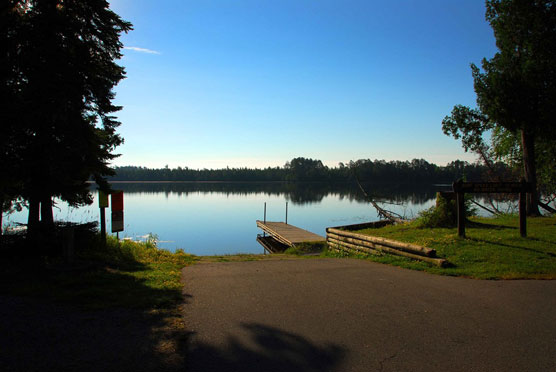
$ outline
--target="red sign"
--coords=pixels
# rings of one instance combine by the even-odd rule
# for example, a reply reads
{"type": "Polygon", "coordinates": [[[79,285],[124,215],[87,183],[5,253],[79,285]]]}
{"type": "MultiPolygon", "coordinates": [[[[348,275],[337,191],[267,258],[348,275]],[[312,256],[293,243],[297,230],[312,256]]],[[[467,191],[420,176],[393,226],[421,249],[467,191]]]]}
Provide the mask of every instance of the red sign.
{"type": "Polygon", "coordinates": [[[123,191],[114,191],[111,195],[111,208],[113,212],[116,211],[122,211],[124,210],[123,201],[123,191]]]}
{"type": "Polygon", "coordinates": [[[124,215],[123,211],[112,211],[111,218],[112,233],[117,232],[123,231],[124,229],[124,215]]]}
{"type": "Polygon", "coordinates": [[[112,232],[118,232],[124,230],[124,218],[123,195],[123,191],[114,191],[111,195],[112,224],[112,232]]]}

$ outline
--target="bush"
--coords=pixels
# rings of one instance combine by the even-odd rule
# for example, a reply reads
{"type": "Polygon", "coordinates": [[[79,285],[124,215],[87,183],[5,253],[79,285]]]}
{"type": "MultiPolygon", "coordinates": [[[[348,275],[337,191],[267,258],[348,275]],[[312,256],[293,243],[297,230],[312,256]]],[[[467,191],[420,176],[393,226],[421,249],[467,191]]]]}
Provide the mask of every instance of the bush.
{"type": "MultiPolygon", "coordinates": [[[[419,215],[418,221],[420,227],[431,228],[452,228],[457,226],[457,203],[455,197],[449,197],[445,194],[438,192],[436,200],[436,205],[426,210],[422,211],[419,215]]],[[[464,204],[465,208],[465,216],[468,217],[476,214],[476,210],[470,206],[472,205],[467,197],[464,204]]]]}

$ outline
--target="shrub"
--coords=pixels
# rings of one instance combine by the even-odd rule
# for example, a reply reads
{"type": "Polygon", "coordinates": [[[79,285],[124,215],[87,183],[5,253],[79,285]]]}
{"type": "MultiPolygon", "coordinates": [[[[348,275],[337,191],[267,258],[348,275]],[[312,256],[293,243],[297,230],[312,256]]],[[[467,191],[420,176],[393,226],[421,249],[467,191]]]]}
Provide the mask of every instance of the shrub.
{"type": "MultiPolygon", "coordinates": [[[[418,222],[421,227],[432,228],[452,228],[457,226],[457,203],[455,197],[447,197],[447,195],[442,193],[437,193],[436,205],[426,210],[422,211],[419,215],[418,222]]],[[[465,207],[465,216],[467,217],[475,215],[476,211],[471,205],[470,200],[466,198],[464,205],[465,207]]]]}

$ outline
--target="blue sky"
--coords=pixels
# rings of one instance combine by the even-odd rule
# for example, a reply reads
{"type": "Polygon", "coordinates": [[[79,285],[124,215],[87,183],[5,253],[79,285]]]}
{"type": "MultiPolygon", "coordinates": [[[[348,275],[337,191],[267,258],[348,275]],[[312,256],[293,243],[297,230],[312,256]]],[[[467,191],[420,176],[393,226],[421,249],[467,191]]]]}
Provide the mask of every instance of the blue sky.
{"type": "Polygon", "coordinates": [[[118,115],[122,123],[119,130],[126,142],[116,150],[123,155],[113,164],[202,168],[280,166],[294,157],[301,156],[319,159],[329,166],[358,159],[408,160],[419,157],[441,165],[456,159],[474,161],[474,156],[463,152],[459,142],[442,134],[441,122],[455,104],[476,105],[469,65],[495,53],[495,43],[491,28],[484,19],[484,0],[393,0],[389,1],[263,0],[187,0],[179,1],[113,0],[110,7],[123,18],[133,23],[134,30],[121,38],[126,48],[120,63],[126,68],[127,76],[116,88],[116,103],[125,107],[118,115]]]}

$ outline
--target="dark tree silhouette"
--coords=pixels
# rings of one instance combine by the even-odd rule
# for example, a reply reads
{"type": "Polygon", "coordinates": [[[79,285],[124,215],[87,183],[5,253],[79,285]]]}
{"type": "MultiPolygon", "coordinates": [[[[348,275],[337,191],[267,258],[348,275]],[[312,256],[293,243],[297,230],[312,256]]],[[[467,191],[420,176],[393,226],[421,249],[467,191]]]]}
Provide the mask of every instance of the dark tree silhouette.
{"type": "Polygon", "coordinates": [[[16,89],[18,93],[10,96],[8,104],[17,109],[9,116],[10,128],[14,128],[11,147],[3,146],[3,155],[13,160],[12,164],[18,167],[17,177],[18,191],[29,203],[29,231],[33,230],[39,220],[39,204],[42,223],[52,225],[52,198],[56,196],[72,205],[82,205],[92,201],[86,182],[91,176],[104,188],[108,187],[103,177],[113,174],[107,163],[116,156],[112,153],[116,146],[122,143],[122,139],[115,131],[119,123],[112,114],[121,109],[111,103],[114,97],[112,89],[125,75],[123,68],[114,62],[121,57],[120,33],[131,30],[131,24],[122,20],[110,10],[107,0],[32,0],[27,1],[11,1],[2,11],[2,17],[11,21],[6,27],[9,36],[8,44],[16,57],[8,53],[6,74],[1,77],[9,82],[3,89],[16,89]]]}
{"type": "Polygon", "coordinates": [[[289,181],[325,181],[327,178],[327,169],[320,160],[315,160],[301,157],[297,157],[286,163],[285,168],[288,172],[287,179],[289,181]]]}
{"type": "MultiPolygon", "coordinates": [[[[18,82],[20,76],[18,51],[20,46],[17,36],[21,27],[17,13],[13,10],[17,1],[5,1],[0,8],[0,97],[4,97],[0,101],[0,175],[0,212],[4,212],[10,209],[14,200],[18,197],[18,167],[21,142],[21,133],[19,133],[17,123],[18,113],[21,106],[21,97],[18,82]]],[[[2,219],[0,213],[0,227],[2,219]]]]}
{"type": "MultiPolygon", "coordinates": [[[[353,169],[357,168],[357,175],[362,182],[375,184],[424,185],[435,183],[450,183],[462,177],[477,181],[483,180],[483,174],[488,170],[485,166],[457,160],[444,166],[432,164],[423,159],[414,159],[410,161],[392,161],[361,159],[347,165],[340,163],[338,167],[325,167],[320,160],[309,159],[298,157],[286,163],[284,167],[278,167],[261,169],[239,168],[211,169],[202,169],[196,170],[185,167],[169,168],[150,168],[133,166],[115,167],[116,175],[108,179],[116,181],[201,181],[254,182],[284,182],[297,183],[310,182],[343,183],[357,187],[354,177],[353,169]]],[[[503,164],[494,164],[502,171],[507,170],[503,164]]]]}
{"type": "Polygon", "coordinates": [[[473,110],[456,105],[451,117],[447,117],[443,123],[444,132],[453,134],[461,130],[465,145],[465,137],[478,139],[483,130],[498,126],[512,133],[520,133],[523,170],[525,179],[534,185],[534,192],[529,194],[527,206],[529,215],[538,215],[536,147],[548,139],[548,143],[552,143],[556,138],[556,130],[552,122],[556,113],[556,30],[556,3],[552,0],[487,0],[486,18],[494,30],[498,51],[492,59],[482,59],[482,69],[472,64],[472,71],[479,110],[473,110]]]}

